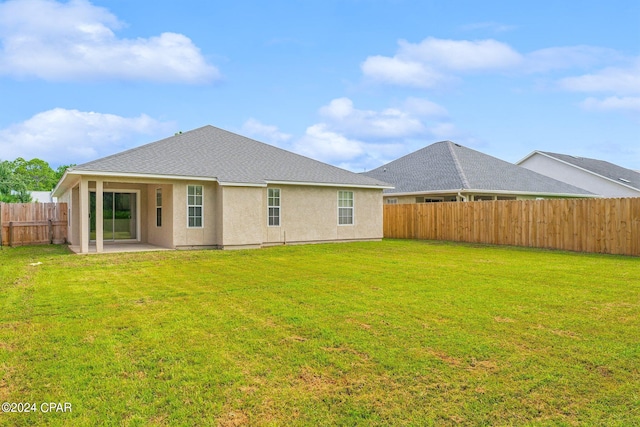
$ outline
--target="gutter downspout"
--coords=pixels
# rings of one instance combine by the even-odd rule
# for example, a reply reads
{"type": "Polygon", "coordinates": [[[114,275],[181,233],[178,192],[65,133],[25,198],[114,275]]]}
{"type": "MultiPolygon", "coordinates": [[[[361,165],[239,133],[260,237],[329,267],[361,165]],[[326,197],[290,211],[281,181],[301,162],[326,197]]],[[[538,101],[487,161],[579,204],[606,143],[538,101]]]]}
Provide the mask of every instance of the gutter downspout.
{"type": "Polygon", "coordinates": [[[457,194],[457,196],[461,198],[463,202],[466,202],[467,201],[467,197],[463,196],[460,191],[457,194]]]}

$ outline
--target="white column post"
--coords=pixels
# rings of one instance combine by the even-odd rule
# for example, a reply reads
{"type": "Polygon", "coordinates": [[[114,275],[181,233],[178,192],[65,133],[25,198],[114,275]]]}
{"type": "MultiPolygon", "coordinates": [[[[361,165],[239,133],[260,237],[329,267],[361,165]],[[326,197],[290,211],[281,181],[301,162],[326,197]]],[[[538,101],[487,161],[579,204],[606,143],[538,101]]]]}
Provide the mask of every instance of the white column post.
{"type": "Polygon", "coordinates": [[[80,253],[89,253],[89,241],[90,237],[89,232],[89,194],[88,181],[85,177],[81,177],[79,188],[79,197],[80,207],[79,211],[80,221],[79,231],[80,249],[80,253]]]}
{"type": "Polygon", "coordinates": [[[101,179],[97,179],[96,182],[96,252],[99,253],[103,252],[103,224],[104,220],[103,215],[103,182],[101,179]]]}

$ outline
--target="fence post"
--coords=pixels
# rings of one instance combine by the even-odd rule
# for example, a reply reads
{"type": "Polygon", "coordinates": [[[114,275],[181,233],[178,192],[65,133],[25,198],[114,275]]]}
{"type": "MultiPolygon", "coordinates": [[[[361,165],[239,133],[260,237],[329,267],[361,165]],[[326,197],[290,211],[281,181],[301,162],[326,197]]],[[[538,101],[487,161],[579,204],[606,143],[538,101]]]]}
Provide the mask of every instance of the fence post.
{"type": "Polygon", "coordinates": [[[9,246],[12,247],[13,247],[13,221],[10,221],[9,224],[9,246]]]}
{"type": "Polygon", "coordinates": [[[53,240],[54,236],[53,231],[53,226],[52,219],[50,219],[48,220],[48,224],[49,238],[50,244],[53,244],[53,240]]]}

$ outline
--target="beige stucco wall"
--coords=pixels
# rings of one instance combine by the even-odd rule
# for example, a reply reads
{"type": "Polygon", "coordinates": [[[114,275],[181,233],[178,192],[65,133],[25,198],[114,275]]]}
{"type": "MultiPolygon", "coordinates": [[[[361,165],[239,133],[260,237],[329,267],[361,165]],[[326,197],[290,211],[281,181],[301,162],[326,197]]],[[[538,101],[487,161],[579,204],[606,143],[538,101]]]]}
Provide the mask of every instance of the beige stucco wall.
{"type": "Polygon", "coordinates": [[[67,241],[71,244],[77,244],[76,241],[78,238],[78,228],[79,226],[78,221],[75,221],[79,214],[79,198],[78,200],[79,191],[78,187],[69,189],[57,198],[58,203],[67,203],[67,219],[68,223],[67,236],[67,241]]]}
{"type": "Polygon", "coordinates": [[[281,226],[269,228],[267,216],[267,187],[220,186],[213,184],[205,185],[203,206],[204,210],[204,227],[200,229],[186,228],[186,187],[189,183],[183,185],[174,184],[174,242],[177,247],[217,246],[225,249],[289,243],[377,239],[382,239],[382,190],[372,189],[343,189],[354,192],[354,225],[338,225],[337,214],[337,202],[338,188],[323,187],[276,185],[270,187],[281,189],[281,226]]]}
{"type": "Polygon", "coordinates": [[[174,207],[173,202],[173,185],[169,184],[149,184],[147,187],[147,206],[148,206],[146,218],[142,225],[147,228],[148,243],[169,248],[174,248],[173,235],[173,211],[174,207]],[[157,226],[156,207],[156,190],[161,188],[162,194],[162,222],[160,227],[157,226]]]}
{"type": "Polygon", "coordinates": [[[382,239],[382,190],[374,189],[345,188],[284,185],[271,185],[268,187],[280,189],[281,207],[281,222],[279,227],[268,226],[267,211],[267,189],[262,189],[262,205],[261,219],[264,244],[312,242],[351,240],[382,239]],[[338,225],[338,190],[354,191],[354,225],[338,225]]]}
{"type": "Polygon", "coordinates": [[[222,239],[221,246],[228,248],[235,247],[242,247],[261,246],[263,238],[262,232],[263,228],[264,211],[266,208],[266,204],[263,200],[264,187],[247,187],[225,186],[222,189],[222,219],[223,223],[222,230],[222,239]],[[265,206],[264,210],[261,206],[265,206]]]}
{"type": "Polygon", "coordinates": [[[175,247],[214,247],[220,244],[217,238],[216,225],[216,209],[219,189],[219,185],[214,182],[192,181],[176,181],[173,185],[173,243],[175,247]],[[203,226],[198,228],[188,228],[187,217],[187,185],[203,185],[203,226]]]}

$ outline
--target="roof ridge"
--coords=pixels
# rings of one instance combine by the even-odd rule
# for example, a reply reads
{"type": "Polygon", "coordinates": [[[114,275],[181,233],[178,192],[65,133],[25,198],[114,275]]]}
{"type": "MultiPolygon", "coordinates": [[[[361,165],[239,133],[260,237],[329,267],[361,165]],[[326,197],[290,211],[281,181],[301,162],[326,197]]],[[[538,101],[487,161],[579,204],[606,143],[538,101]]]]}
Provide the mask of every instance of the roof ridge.
{"type": "Polygon", "coordinates": [[[452,146],[452,144],[456,144],[451,141],[445,141],[452,157],[456,168],[461,178],[464,188],[469,188],[471,187],[464,171],[454,150],[452,146]]]}

